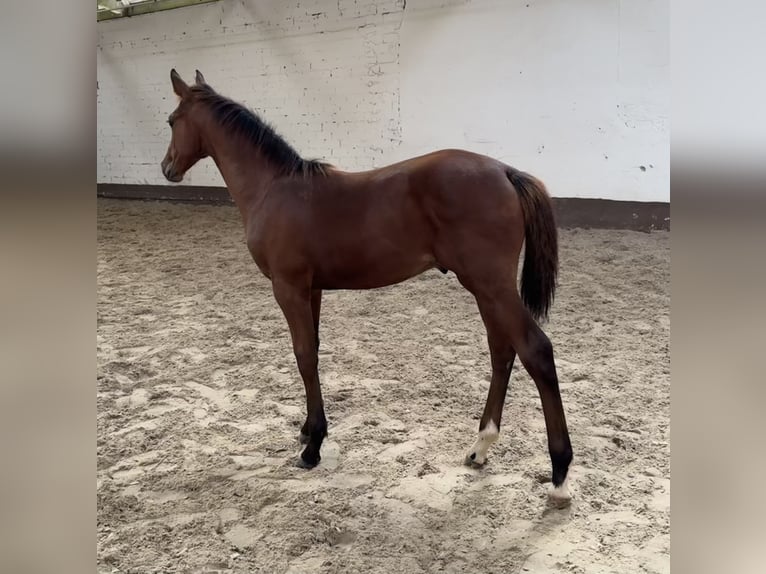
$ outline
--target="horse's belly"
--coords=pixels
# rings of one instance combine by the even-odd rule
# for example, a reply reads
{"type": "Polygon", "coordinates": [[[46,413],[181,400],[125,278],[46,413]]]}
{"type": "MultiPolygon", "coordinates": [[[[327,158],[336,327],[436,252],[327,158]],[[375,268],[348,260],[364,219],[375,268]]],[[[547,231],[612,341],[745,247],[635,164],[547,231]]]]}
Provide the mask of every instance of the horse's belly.
{"type": "Polygon", "coordinates": [[[315,273],[314,282],[316,287],[329,290],[336,289],[369,289],[389,286],[406,280],[436,266],[436,262],[432,254],[423,251],[416,253],[386,252],[358,254],[344,257],[339,255],[329,257],[325,263],[319,265],[315,273]]]}

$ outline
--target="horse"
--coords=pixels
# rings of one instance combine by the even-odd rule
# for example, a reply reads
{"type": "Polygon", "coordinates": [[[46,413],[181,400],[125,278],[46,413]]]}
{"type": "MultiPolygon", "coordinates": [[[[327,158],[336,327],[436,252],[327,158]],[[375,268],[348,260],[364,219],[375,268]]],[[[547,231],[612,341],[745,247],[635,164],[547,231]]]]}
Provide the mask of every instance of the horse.
{"type": "Polygon", "coordinates": [[[498,439],[502,412],[513,364],[517,356],[536,384],[542,403],[552,468],[550,498],[569,500],[567,480],[572,454],[551,343],[537,322],[547,318],[558,280],[558,238],[552,203],[544,184],[537,178],[487,156],[454,149],[437,151],[369,171],[348,173],[322,161],[304,159],[272,127],[247,108],[217,93],[197,70],[194,85],[187,85],[173,68],[169,76],[179,103],[168,119],[172,134],[161,168],[165,179],[178,183],[195,163],[208,156],[215,162],[244,223],[247,248],[260,271],[271,281],[273,294],[287,322],[297,366],[305,388],[307,415],[298,439],[305,446],[296,464],[309,470],[320,462],[320,448],[328,430],[318,372],[319,326],[323,290],[373,289],[396,284],[432,269],[454,273],[462,286],[474,296],[484,325],[491,358],[491,381],[476,440],[464,462],[477,468],[485,464],[489,447],[498,439]],[[522,244],[525,252],[519,291],[516,284],[522,244]]]}

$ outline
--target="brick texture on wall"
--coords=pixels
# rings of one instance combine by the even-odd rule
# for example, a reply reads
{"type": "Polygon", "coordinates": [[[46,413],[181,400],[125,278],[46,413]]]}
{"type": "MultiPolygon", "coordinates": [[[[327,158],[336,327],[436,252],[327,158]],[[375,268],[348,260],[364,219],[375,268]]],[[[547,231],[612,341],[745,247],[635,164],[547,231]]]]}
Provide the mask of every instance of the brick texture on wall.
{"type": "MultiPolygon", "coordinates": [[[[648,0],[640,10],[624,0],[584,0],[574,3],[563,0],[307,0],[275,1],[223,0],[219,2],[98,23],[98,182],[116,184],[167,184],[158,168],[171,136],[165,120],[177,103],[168,76],[173,67],[190,83],[197,68],[217,91],[250,107],[276,128],[304,157],[322,159],[348,170],[368,169],[441,147],[460,147],[487,154],[542,176],[555,196],[668,201],[667,166],[668,124],[665,103],[668,65],[662,23],[667,1],[648,0]],[[584,19],[572,27],[571,16],[579,10],[584,19]]],[[[212,160],[206,159],[190,170],[183,182],[188,185],[224,185],[212,160]]]]}
{"type": "MultiPolygon", "coordinates": [[[[305,156],[324,159],[352,170],[379,166],[384,150],[396,145],[400,138],[397,75],[393,72],[398,58],[398,31],[405,1],[375,2],[371,0],[309,1],[294,2],[223,2],[110,22],[100,27],[98,54],[98,182],[119,183],[165,183],[157,165],[166,151],[170,131],[165,121],[177,102],[168,79],[172,66],[188,81],[193,81],[195,69],[200,68],[209,83],[220,92],[251,107],[272,125],[305,156]]],[[[192,185],[223,185],[214,163],[209,158],[190,171],[184,183],[192,185]]]]}

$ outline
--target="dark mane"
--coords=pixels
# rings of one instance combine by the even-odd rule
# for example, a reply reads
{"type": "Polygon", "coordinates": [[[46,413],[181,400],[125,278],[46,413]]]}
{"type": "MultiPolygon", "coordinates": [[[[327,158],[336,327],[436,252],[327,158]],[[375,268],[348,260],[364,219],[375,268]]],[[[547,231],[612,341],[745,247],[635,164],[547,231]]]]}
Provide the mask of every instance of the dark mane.
{"type": "Polygon", "coordinates": [[[330,164],[316,160],[306,160],[269,125],[254,113],[243,106],[217,93],[210,87],[206,85],[194,85],[191,90],[195,100],[206,104],[221,125],[242,135],[259,148],[266,158],[279,168],[286,175],[325,175],[330,164]]]}

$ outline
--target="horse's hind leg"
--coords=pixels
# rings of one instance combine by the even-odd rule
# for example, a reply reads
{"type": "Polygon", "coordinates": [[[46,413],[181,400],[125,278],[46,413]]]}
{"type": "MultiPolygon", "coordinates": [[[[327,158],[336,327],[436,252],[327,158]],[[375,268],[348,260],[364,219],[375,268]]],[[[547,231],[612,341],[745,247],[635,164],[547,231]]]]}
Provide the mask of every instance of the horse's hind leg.
{"type": "Polygon", "coordinates": [[[553,498],[568,499],[569,495],[566,483],[567,474],[572,457],[572,451],[559,390],[551,343],[524,306],[516,290],[512,288],[488,292],[480,287],[474,291],[487,330],[492,360],[493,375],[486,407],[480,425],[479,439],[469,455],[477,463],[483,462],[488,446],[498,437],[500,418],[515,350],[537,387],[543,407],[552,466],[553,498]]]}
{"type": "Polygon", "coordinates": [[[516,293],[512,301],[513,311],[510,318],[512,330],[512,342],[525,368],[535,382],[541,399],[546,426],[549,450],[552,464],[552,477],[553,489],[550,493],[552,498],[566,500],[570,498],[567,483],[568,471],[573,455],[564,412],[554,360],[552,344],[524,306],[516,293]]]}
{"type": "Polygon", "coordinates": [[[504,327],[503,322],[492,304],[488,302],[480,305],[480,311],[486,327],[491,360],[492,374],[488,396],[482,416],[480,420],[478,438],[466,457],[465,463],[474,466],[482,466],[486,461],[488,448],[498,439],[503,408],[512,368],[516,353],[510,343],[510,335],[504,327]]]}

